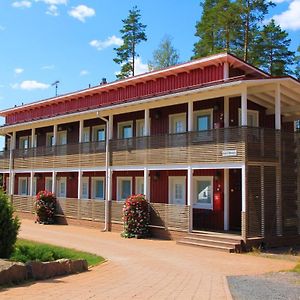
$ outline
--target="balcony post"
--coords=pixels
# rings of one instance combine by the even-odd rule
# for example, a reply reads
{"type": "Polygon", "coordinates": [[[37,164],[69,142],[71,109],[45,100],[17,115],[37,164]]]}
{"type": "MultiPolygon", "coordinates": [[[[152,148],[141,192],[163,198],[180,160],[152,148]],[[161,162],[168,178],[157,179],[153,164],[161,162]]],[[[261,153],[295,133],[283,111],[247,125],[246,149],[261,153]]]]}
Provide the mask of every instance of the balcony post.
{"type": "Polygon", "coordinates": [[[281,91],[280,84],[276,84],[275,93],[275,129],[280,130],[281,128],[281,91]]]}
{"type": "Polygon", "coordinates": [[[82,192],[82,173],[83,173],[80,169],[78,172],[78,200],[82,199],[81,198],[82,192]]]}
{"type": "Polygon", "coordinates": [[[194,126],[193,122],[194,124],[193,109],[193,101],[190,100],[188,103],[188,131],[190,132],[194,130],[194,126]]]}
{"type": "Polygon", "coordinates": [[[247,237],[247,217],[246,206],[247,192],[246,173],[246,168],[245,164],[242,168],[241,172],[241,176],[242,200],[242,222],[241,226],[242,228],[241,233],[242,231],[242,237],[245,241],[247,237]]]}
{"type": "Polygon", "coordinates": [[[147,167],[145,167],[144,170],[144,190],[143,192],[145,196],[148,201],[149,203],[150,201],[150,197],[149,180],[149,171],[147,167]]]}
{"type": "Polygon", "coordinates": [[[30,173],[30,192],[29,193],[31,197],[34,196],[33,193],[34,177],[34,173],[35,174],[32,170],[30,173]]]}
{"type": "Polygon", "coordinates": [[[224,230],[227,231],[229,230],[229,169],[224,169],[224,230]]]}
{"type": "Polygon", "coordinates": [[[230,97],[226,96],[224,98],[224,128],[228,128],[230,123],[229,122],[229,98],[230,97]]]}
{"type": "Polygon", "coordinates": [[[84,124],[84,120],[80,120],[79,123],[79,143],[82,143],[83,141],[83,132],[84,124]]]}
{"type": "Polygon", "coordinates": [[[189,209],[189,231],[190,233],[193,229],[193,171],[191,166],[189,166],[187,170],[187,202],[189,209]]]}
{"type": "Polygon", "coordinates": [[[109,115],[108,126],[109,130],[108,134],[109,140],[113,139],[113,115],[109,115]]]}
{"type": "Polygon", "coordinates": [[[15,179],[15,173],[16,172],[12,171],[10,173],[9,181],[10,185],[9,190],[10,188],[10,193],[8,194],[13,195],[14,195],[14,191],[15,179]]]}
{"type": "Polygon", "coordinates": [[[57,135],[58,127],[56,123],[54,126],[53,124],[53,145],[52,146],[58,145],[57,144],[57,135]]]}
{"type": "Polygon", "coordinates": [[[32,148],[36,147],[35,140],[36,129],[34,128],[32,128],[31,143],[31,148],[32,148]]]}
{"type": "Polygon", "coordinates": [[[241,97],[241,124],[242,126],[246,126],[248,125],[247,122],[247,89],[246,87],[242,90],[241,97]]]}
{"type": "Polygon", "coordinates": [[[56,173],[54,170],[52,173],[52,193],[54,193],[55,195],[56,191],[56,173]]]}
{"type": "Polygon", "coordinates": [[[145,116],[144,114],[144,136],[149,136],[150,134],[150,123],[149,110],[147,107],[144,112],[145,116]]]}
{"type": "Polygon", "coordinates": [[[12,150],[15,150],[16,148],[16,133],[15,130],[12,134],[11,147],[12,150]]]}

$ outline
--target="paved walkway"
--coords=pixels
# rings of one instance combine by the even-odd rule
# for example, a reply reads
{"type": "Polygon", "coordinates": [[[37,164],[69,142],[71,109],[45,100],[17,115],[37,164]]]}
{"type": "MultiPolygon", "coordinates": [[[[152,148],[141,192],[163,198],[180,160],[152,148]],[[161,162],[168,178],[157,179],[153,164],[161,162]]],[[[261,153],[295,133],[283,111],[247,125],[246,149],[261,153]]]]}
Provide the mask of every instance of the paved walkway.
{"type": "Polygon", "coordinates": [[[83,228],[74,226],[60,226],[54,225],[48,226],[38,225],[29,220],[23,220],[20,237],[78,249],[95,253],[104,256],[109,261],[85,273],[38,282],[7,289],[0,293],[0,299],[32,299],[65,299],[132,299],[231,299],[226,280],[226,275],[247,275],[260,274],[266,272],[284,270],[294,267],[295,263],[281,260],[276,260],[248,255],[232,254],[197,248],[178,245],[173,241],[122,239],[118,233],[104,233],[99,230],[83,228]]]}

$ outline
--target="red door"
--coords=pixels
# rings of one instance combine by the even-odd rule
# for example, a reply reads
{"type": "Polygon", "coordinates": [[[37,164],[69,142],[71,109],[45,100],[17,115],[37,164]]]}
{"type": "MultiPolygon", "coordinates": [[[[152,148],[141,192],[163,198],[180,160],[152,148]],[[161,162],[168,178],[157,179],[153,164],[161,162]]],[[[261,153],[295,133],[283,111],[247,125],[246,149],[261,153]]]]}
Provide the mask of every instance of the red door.
{"type": "Polygon", "coordinates": [[[241,230],[241,217],[242,201],[241,196],[242,198],[241,191],[241,169],[233,169],[229,170],[229,230],[241,230]]]}

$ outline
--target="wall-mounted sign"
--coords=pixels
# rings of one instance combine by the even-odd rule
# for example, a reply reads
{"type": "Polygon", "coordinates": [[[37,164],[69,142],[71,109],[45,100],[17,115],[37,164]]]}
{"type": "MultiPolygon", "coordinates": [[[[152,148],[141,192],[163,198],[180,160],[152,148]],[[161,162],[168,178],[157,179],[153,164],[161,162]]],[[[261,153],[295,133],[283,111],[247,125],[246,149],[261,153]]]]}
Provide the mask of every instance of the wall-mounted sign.
{"type": "Polygon", "coordinates": [[[234,150],[223,150],[222,152],[222,156],[225,157],[230,157],[237,156],[237,151],[236,149],[234,150]]]}

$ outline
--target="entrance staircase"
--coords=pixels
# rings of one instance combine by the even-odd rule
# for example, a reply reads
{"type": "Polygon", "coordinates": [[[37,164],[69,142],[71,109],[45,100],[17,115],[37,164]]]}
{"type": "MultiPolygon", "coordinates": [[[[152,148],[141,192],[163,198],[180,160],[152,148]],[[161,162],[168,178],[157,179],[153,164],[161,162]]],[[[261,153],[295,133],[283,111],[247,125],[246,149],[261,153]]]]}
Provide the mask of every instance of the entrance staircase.
{"type": "Polygon", "coordinates": [[[233,234],[209,232],[203,231],[196,232],[190,233],[180,240],[177,241],[178,244],[192,246],[200,247],[217,250],[223,251],[231,253],[242,253],[242,240],[241,236],[233,234]]]}

